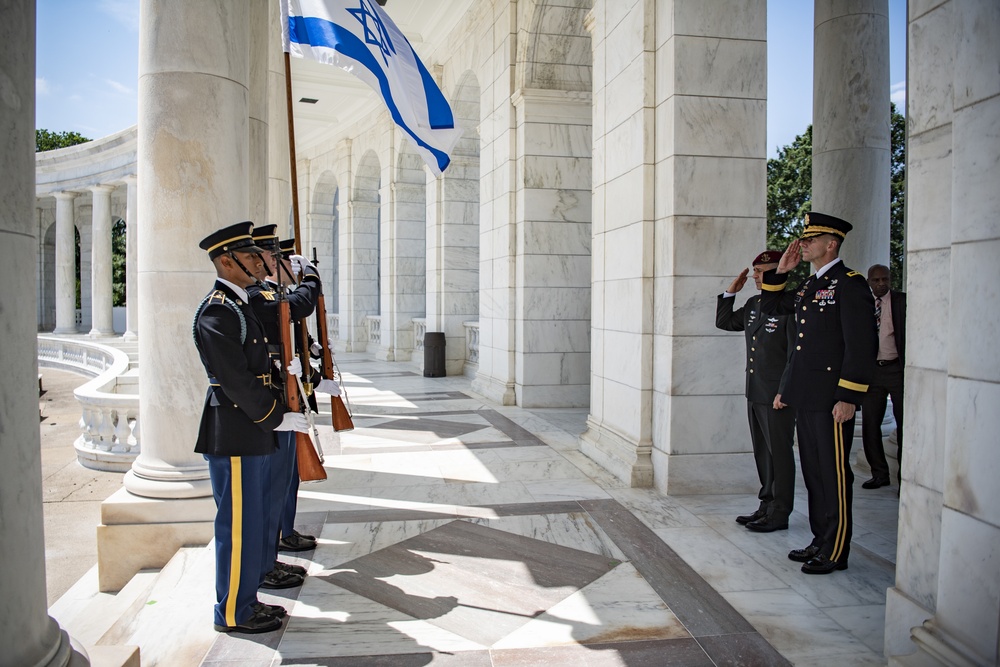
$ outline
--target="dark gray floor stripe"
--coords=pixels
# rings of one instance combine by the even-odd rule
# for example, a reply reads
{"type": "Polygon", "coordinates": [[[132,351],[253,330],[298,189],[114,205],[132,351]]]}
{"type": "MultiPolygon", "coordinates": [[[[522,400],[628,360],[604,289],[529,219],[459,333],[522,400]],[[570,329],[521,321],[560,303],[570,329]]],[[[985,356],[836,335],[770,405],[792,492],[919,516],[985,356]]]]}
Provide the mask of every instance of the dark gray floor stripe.
{"type": "MultiPolygon", "coordinates": [[[[373,509],[371,510],[349,510],[331,511],[326,514],[325,523],[332,524],[357,523],[389,521],[410,521],[431,519],[464,518],[477,518],[474,514],[456,514],[406,509],[373,509]]],[[[551,502],[515,504],[482,505],[478,507],[495,512],[496,516],[521,516],[551,514],[561,514],[584,511],[577,501],[553,501],[551,502]]]]}

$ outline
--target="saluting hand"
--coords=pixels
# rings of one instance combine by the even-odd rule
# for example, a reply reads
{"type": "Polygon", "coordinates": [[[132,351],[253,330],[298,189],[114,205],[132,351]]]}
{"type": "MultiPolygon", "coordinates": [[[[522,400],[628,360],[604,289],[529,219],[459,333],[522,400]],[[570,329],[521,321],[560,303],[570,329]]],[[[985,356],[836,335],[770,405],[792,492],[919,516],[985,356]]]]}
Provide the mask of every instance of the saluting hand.
{"type": "Polygon", "coordinates": [[[832,413],[835,423],[841,424],[847,422],[855,416],[856,406],[853,404],[842,401],[838,401],[834,406],[832,413]]]}
{"type": "Polygon", "coordinates": [[[800,245],[800,240],[796,239],[790,243],[784,252],[775,271],[779,274],[784,274],[793,270],[802,260],[800,245]]]}
{"type": "Polygon", "coordinates": [[[745,268],[732,282],[726,291],[727,293],[734,294],[740,291],[744,286],[747,280],[749,269],[745,268]]]}

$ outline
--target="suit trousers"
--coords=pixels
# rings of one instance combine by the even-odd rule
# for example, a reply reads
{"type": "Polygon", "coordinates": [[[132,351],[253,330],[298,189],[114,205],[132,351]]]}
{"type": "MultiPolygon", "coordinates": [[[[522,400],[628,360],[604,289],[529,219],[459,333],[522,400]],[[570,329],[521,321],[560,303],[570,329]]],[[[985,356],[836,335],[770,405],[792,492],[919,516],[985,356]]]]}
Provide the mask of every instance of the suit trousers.
{"type": "Polygon", "coordinates": [[[252,605],[256,603],[265,533],[264,517],[265,513],[266,462],[269,456],[254,456],[232,457],[205,455],[209,465],[209,473],[217,509],[215,521],[216,592],[217,602],[214,609],[215,624],[231,627],[246,622],[252,614],[252,605]]]}
{"type": "Polygon", "coordinates": [[[769,404],[748,401],[748,413],[754,457],[761,486],[758,496],[761,504],[760,509],[766,510],[769,516],[781,521],[787,520],[792,511],[794,500],[795,466],[793,449],[795,413],[792,408],[776,410],[769,404]]]}
{"type": "Polygon", "coordinates": [[[855,422],[854,418],[840,425],[833,421],[832,409],[828,411],[796,411],[799,450],[802,472],[807,490],[810,526],[814,537],[811,545],[820,546],[820,553],[837,562],[846,563],[849,556],[852,533],[852,504],[854,475],[849,460],[855,422]]]}
{"type": "Polygon", "coordinates": [[[881,431],[881,425],[884,418],[887,405],[887,395],[892,397],[893,414],[896,422],[897,430],[898,458],[900,469],[897,474],[897,483],[901,478],[901,463],[903,436],[903,397],[904,375],[902,363],[897,362],[883,366],[877,366],[867,392],[862,401],[862,435],[865,454],[871,468],[873,478],[889,480],[889,468],[884,449],[881,431]]]}
{"type": "Polygon", "coordinates": [[[297,496],[300,481],[297,463],[297,451],[293,440],[290,457],[291,463],[290,477],[286,497],[279,524],[280,536],[285,537],[291,535],[294,530],[295,520],[297,509],[297,496]]]}

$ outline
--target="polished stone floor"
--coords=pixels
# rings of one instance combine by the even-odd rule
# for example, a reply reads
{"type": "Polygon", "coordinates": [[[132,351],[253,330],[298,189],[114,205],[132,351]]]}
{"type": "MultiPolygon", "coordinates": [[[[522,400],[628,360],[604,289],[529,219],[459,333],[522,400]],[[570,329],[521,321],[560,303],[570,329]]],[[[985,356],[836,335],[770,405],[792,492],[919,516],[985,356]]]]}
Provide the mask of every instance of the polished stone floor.
{"type": "Polygon", "coordinates": [[[577,436],[584,428],[586,410],[529,410],[488,403],[472,394],[467,377],[425,378],[406,365],[377,362],[358,355],[339,355],[357,428],[336,435],[331,429],[328,405],[319,419],[328,479],[300,487],[299,530],[320,536],[317,550],[284,559],[310,568],[303,587],[261,598],[286,605],[291,613],[280,631],[262,635],[219,635],[202,664],[208,667],[298,665],[411,667],[417,665],[627,667],[683,665],[881,665],[885,591],[894,583],[897,501],[894,488],[864,491],[856,481],[854,540],[849,570],[826,576],[806,576],[785,554],[810,542],[801,477],[789,531],[756,535],[734,522],[735,515],[755,509],[756,498],[722,493],[672,497],[647,489],[629,489],[577,451],[577,436]]]}

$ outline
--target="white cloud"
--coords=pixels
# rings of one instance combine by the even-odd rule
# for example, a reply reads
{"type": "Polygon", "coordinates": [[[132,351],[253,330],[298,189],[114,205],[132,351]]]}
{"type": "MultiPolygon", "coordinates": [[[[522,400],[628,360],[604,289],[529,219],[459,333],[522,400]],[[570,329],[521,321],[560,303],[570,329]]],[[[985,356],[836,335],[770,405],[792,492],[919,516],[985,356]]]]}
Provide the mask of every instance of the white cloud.
{"type": "Polygon", "coordinates": [[[134,91],[130,88],[116,81],[109,79],[105,79],[106,83],[117,92],[124,95],[133,95],[134,91]]]}
{"type": "Polygon", "coordinates": [[[906,92],[906,81],[902,81],[891,85],[890,90],[890,100],[896,105],[898,113],[905,114],[906,92]]]}
{"type": "Polygon", "coordinates": [[[48,95],[51,91],[51,87],[47,80],[43,78],[37,77],[35,83],[35,87],[36,95],[48,95]]]}
{"type": "Polygon", "coordinates": [[[99,6],[99,10],[108,15],[120,23],[132,32],[138,32],[139,28],[139,0],[100,0],[99,6]]]}

